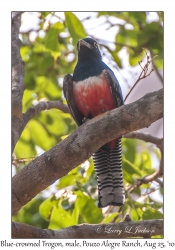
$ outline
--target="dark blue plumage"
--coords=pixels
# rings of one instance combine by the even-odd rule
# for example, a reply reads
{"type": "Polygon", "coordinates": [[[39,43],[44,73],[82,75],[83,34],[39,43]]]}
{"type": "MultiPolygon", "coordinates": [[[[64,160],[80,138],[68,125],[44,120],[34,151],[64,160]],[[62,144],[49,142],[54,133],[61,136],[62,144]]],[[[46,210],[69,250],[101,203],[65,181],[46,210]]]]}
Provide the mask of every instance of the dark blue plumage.
{"type": "Polygon", "coordinates": [[[88,61],[82,61],[78,62],[74,70],[73,76],[73,80],[77,82],[89,78],[87,77],[96,76],[100,75],[103,69],[107,69],[111,71],[111,69],[100,59],[92,59],[94,60],[90,62],[88,61]]]}

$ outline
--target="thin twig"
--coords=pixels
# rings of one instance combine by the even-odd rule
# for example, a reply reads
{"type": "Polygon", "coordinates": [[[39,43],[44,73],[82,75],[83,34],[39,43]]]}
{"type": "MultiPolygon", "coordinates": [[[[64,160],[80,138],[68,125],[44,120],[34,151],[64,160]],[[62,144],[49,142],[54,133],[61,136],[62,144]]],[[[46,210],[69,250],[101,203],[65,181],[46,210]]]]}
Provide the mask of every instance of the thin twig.
{"type": "Polygon", "coordinates": [[[111,223],[115,223],[115,222],[119,216],[120,214],[120,213],[124,207],[124,205],[120,206],[120,207],[118,211],[119,214],[116,215],[111,222],[111,223]]]}
{"type": "Polygon", "coordinates": [[[161,145],[162,147],[163,138],[160,138],[152,136],[151,134],[138,132],[136,131],[132,132],[131,132],[127,134],[123,135],[123,138],[133,138],[145,141],[145,142],[149,142],[154,144],[158,146],[161,145]]]}
{"type": "Polygon", "coordinates": [[[30,161],[36,159],[36,157],[39,157],[37,156],[35,157],[31,157],[25,158],[14,159],[12,162],[13,165],[21,163],[25,163],[30,161]]]}
{"type": "Polygon", "coordinates": [[[154,191],[160,190],[160,187],[156,187],[158,188],[150,189],[149,193],[147,190],[144,194],[141,194],[143,195],[136,200],[138,202],[140,202],[144,199],[146,199],[144,198],[150,195],[150,194],[156,192],[154,191]]]}
{"type": "Polygon", "coordinates": [[[153,181],[157,179],[157,178],[161,176],[162,172],[161,174],[161,168],[159,167],[160,168],[153,173],[154,174],[148,175],[147,175],[143,177],[140,179],[136,179],[132,185],[128,187],[125,191],[130,193],[133,192],[134,189],[142,185],[143,184],[148,184],[148,183],[153,181]]]}
{"type": "Polygon", "coordinates": [[[133,184],[126,189],[126,192],[130,192],[129,193],[133,192],[134,189],[142,185],[143,184],[147,184],[155,180],[157,180],[157,178],[162,176],[163,172],[162,174],[162,169],[160,165],[159,169],[156,170],[153,174],[147,175],[141,178],[142,179],[137,179],[133,182],[135,183],[133,184]]]}
{"type": "Polygon", "coordinates": [[[88,16],[84,18],[80,21],[83,22],[90,19],[91,17],[92,16],[88,16]]]}
{"type": "Polygon", "coordinates": [[[160,187],[156,187],[158,188],[153,188],[149,190],[151,191],[147,192],[149,191],[145,192],[146,193],[141,196],[146,196],[151,195],[149,194],[156,192],[154,191],[160,190],[160,187]]]}
{"type": "Polygon", "coordinates": [[[149,76],[153,71],[154,70],[153,66],[152,67],[150,71],[148,72],[149,65],[152,63],[152,66],[153,65],[153,61],[156,56],[154,56],[150,61],[150,57],[148,55],[147,51],[143,48],[145,50],[147,61],[145,65],[144,66],[143,68],[141,64],[142,61],[138,62],[142,70],[138,78],[127,94],[124,100],[124,102],[125,102],[132,91],[139,81],[149,76]]]}
{"type": "Polygon", "coordinates": [[[44,110],[47,110],[55,108],[60,110],[64,112],[65,113],[69,113],[69,110],[67,105],[63,104],[62,100],[58,101],[50,101],[46,102],[42,101],[38,103],[38,104],[34,106],[29,108],[23,116],[23,118],[26,124],[32,117],[33,117],[39,113],[44,110]]]}

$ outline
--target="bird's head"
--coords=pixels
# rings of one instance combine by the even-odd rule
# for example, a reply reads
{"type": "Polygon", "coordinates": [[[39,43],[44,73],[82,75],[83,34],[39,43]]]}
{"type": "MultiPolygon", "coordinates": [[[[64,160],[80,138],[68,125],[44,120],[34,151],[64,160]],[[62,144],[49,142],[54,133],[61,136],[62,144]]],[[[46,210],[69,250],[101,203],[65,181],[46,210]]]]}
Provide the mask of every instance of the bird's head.
{"type": "Polygon", "coordinates": [[[86,38],[79,40],[77,44],[78,56],[78,60],[81,61],[87,60],[100,59],[102,58],[101,55],[97,41],[93,39],[88,37],[89,38],[86,38]]]}

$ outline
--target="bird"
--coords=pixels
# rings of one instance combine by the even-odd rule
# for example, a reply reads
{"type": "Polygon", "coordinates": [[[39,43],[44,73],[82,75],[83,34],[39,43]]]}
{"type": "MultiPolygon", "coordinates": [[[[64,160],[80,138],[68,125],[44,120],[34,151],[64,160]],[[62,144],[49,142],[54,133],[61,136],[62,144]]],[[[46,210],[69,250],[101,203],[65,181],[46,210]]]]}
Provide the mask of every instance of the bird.
{"type": "MultiPolygon", "coordinates": [[[[67,102],[71,114],[78,126],[81,126],[86,120],[91,119],[110,110],[120,107],[124,104],[122,92],[120,85],[112,70],[103,62],[99,46],[96,40],[90,37],[80,39],[77,44],[78,60],[74,70],[72,80],[68,84],[63,81],[63,92],[67,102]]],[[[123,183],[122,168],[122,152],[121,141],[122,137],[113,140],[107,143],[97,150],[92,156],[94,163],[94,168],[97,177],[98,195],[98,207],[103,208],[110,205],[115,206],[122,206],[125,201],[124,187],[123,183]]]]}

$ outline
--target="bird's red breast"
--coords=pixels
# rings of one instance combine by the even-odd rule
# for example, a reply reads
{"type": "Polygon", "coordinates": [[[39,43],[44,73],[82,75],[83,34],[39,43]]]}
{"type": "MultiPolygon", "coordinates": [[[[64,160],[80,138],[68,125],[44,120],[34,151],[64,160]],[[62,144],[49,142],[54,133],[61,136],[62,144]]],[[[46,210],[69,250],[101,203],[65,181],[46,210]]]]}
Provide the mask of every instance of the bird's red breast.
{"type": "MultiPolygon", "coordinates": [[[[89,114],[93,117],[94,117],[101,114],[105,112],[113,109],[117,107],[116,103],[112,94],[111,89],[106,76],[105,75],[105,70],[98,76],[96,76],[90,77],[82,81],[76,82],[73,83],[73,92],[76,104],[79,110],[87,119],[89,114]]],[[[116,140],[115,140],[108,143],[111,149],[114,148],[116,140]]]]}

